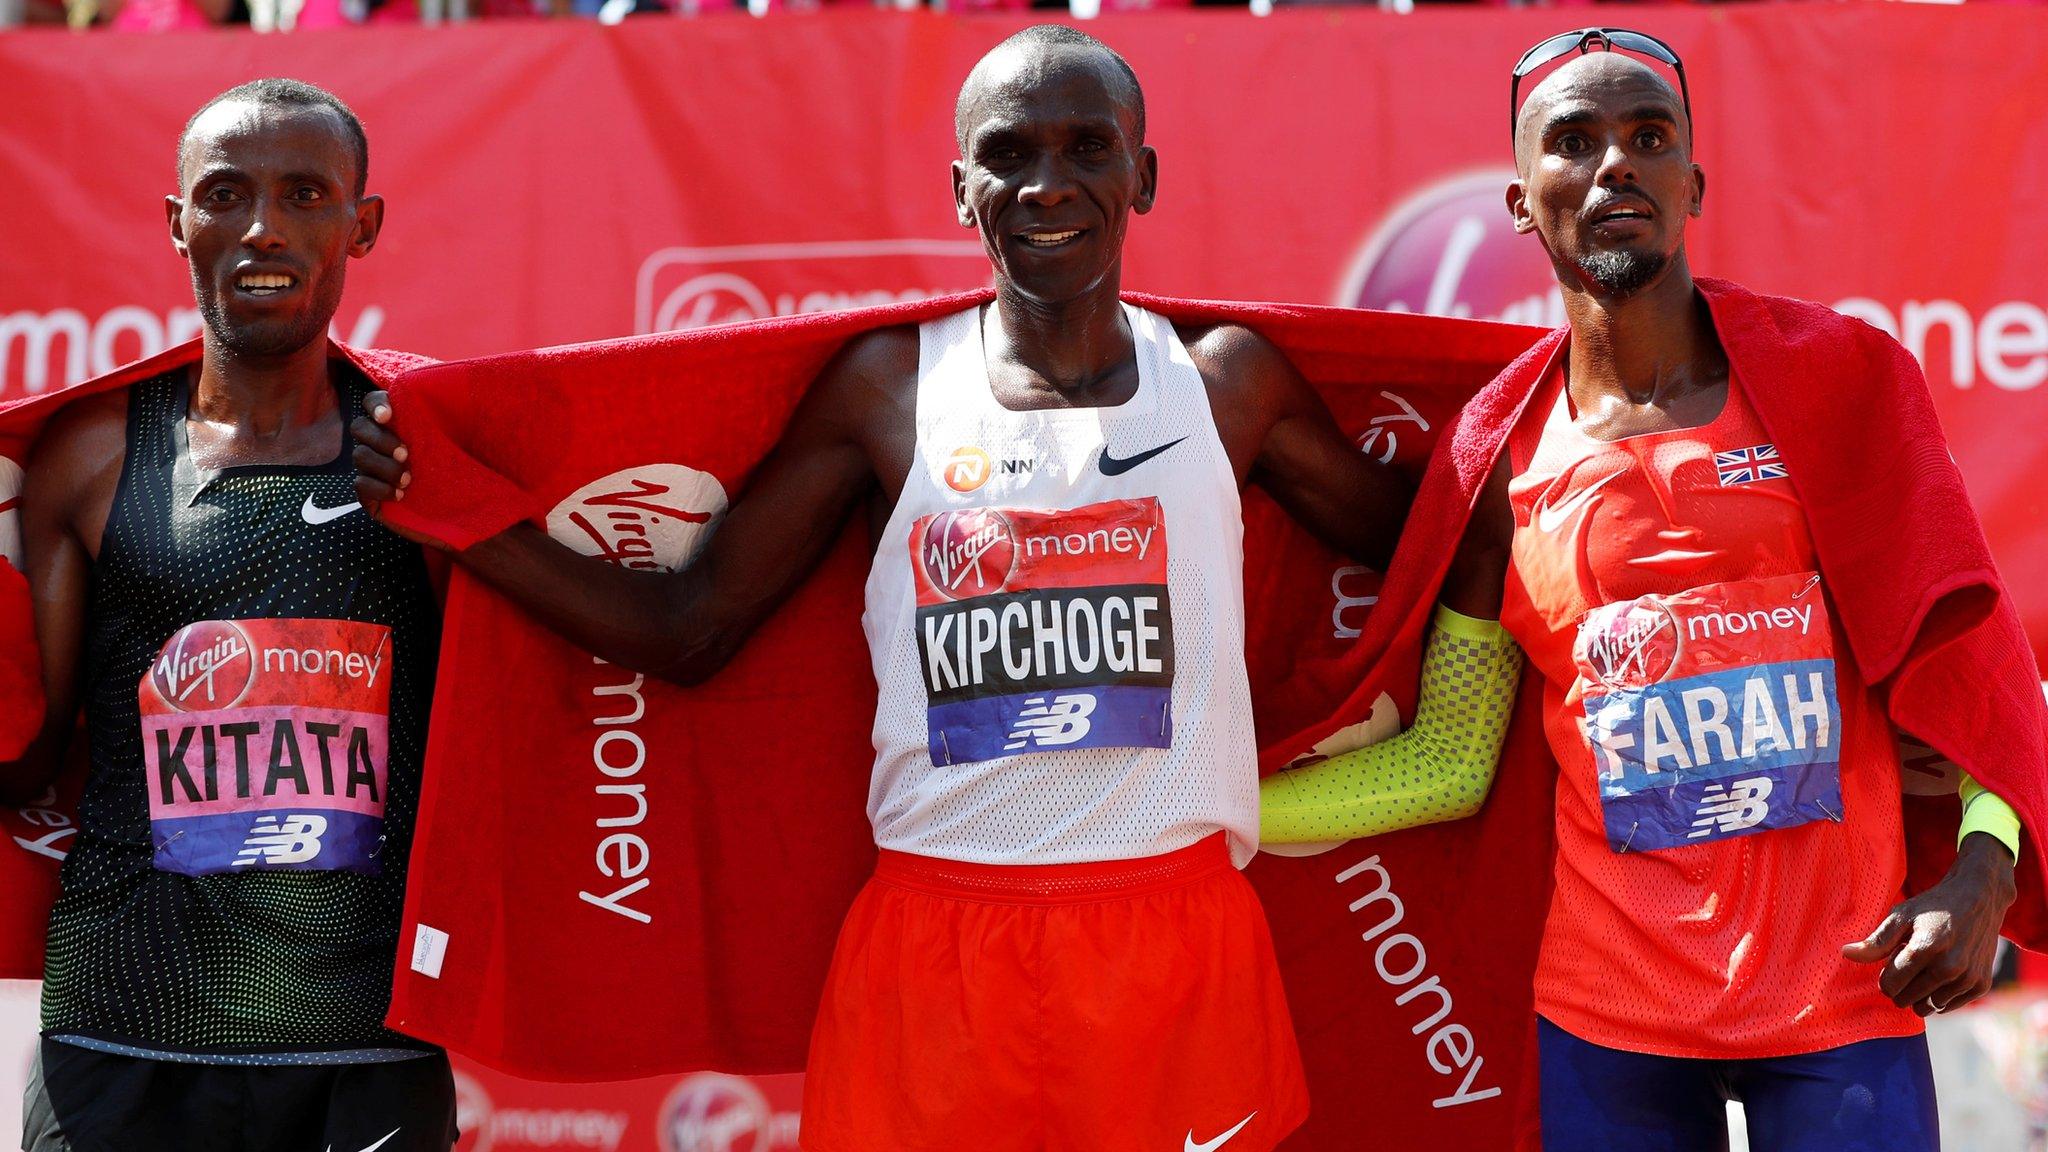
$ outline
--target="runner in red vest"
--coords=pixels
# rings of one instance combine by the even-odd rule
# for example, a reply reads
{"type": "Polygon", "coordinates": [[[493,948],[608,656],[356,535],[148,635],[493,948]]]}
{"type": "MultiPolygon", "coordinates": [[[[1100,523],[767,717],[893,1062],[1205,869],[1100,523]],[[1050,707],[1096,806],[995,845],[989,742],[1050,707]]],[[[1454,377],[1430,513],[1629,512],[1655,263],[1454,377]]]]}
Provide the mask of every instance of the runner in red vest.
{"type": "Polygon", "coordinates": [[[344,431],[366,396],[424,358],[342,348],[327,338],[350,261],[373,250],[383,218],[383,199],[364,194],[369,149],[358,119],[332,94],[292,80],[260,80],[229,90],[196,112],[179,141],[177,193],[165,203],[171,243],[189,265],[203,339],[88,385],[45,429],[26,468],[24,535],[48,705],[40,734],[23,759],[0,765],[0,792],[24,798],[50,784],[82,710],[90,765],[49,928],[40,1046],[24,1108],[23,1146],[33,1152],[168,1152],[187,1149],[447,1150],[454,1138],[454,1084],[445,1053],[385,1028],[441,617],[420,549],[361,512],[344,431]]]}
{"type": "MultiPolygon", "coordinates": [[[[959,95],[953,183],[960,224],[980,231],[998,283],[993,304],[858,338],[826,369],[702,556],[677,575],[634,572],[576,554],[526,525],[464,551],[459,561],[580,646],[615,663],[693,684],[713,674],[813,568],[858,506],[883,524],[867,588],[866,629],[880,693],[869,814],[882,852],[876,875],[848,915],[814,1033],[801,1137],[809,1150],[1268,1149],[1300,1123],[1308,1109],[1298,1053],[1263,914],[1239,871],[1258,846],[1256,756],[1245,667],[1241,487],[1254,480],[1329,544],[1383,567],[1408,503],[1407,485],[1360,453],[1293,367],[1266,340],[1236,325],[1183,329],[1119,300],[1122,240],[1131,215],[1151,210],[1158,173],[1136,76],[1116,53],[1073,29],[1041,25],[1010,39],[979,62],[959,95]]],[[[398,500],[408,480],[397,438],[366,420],[357,424],[364,500],[398,500]]],[[[1496,624],[1439,644],[1505,701],[1513,657],[1496,624]]],[[[1489,602],[1459,606],[1491,614],[1499,567],[1473,584],[1489,602]]],[[[1490,765],[1505,706],[1475,751],[1490,765]]]]}
{"type": "MultiPolygon", "coordinates": [[[[1687,220],[1701,213],[1707,180],[1693,159],[1690,98],[1626,50],[1684,71],[1668,46],[1635,32],[1593,28],[1545,40],[1524,57],[1515,79],[1569,56],[1531,92],[1513,121],[1518,175],[1506,195],[1517,229],[1545,244],[1563,291],[1570,328],[1510,370],[1473,409],[1521,414],[1461,435],[1461,449],[1492,439],[1513,520],[1503,621],[1542,678],[1546,737],[1558,763],[1555,888],[1536,974],[1543,1140],[1547,1152],[1704,1152],[1727,1147],[1726,1100],[1742,1100],[1758,1152],[1936,1149],[1939,1135],[1922,1016],[1966,1003],[1987,991],[2001,917],[2014,899],[2020,824],[2011,807],[1964,776],[1960,854],[1944,881],[1909,899],[1894,686],[1871,683],[1849,637],[1871,635],[1870,568],[1842,558],[1840,511],[1823,520],[1829,471],[1904,467],[1901,428],[1879,414],[1928,407],[1924,382],[1893,343],[1822,308],[1776,300],[1784,334],[1831,341],[1806,378],[1788,380],[1716,323],[1739,289],[1694,283],[1683,248],[1687,220]],[[1871,349],[1876,367],[1846,375],[1867,398],[1840,397],[1841,410],[1867,416],[1872,441],[1856,461],[1797,454],[1782,392],[1833,386],[1831,362],[1871,349]]],[[[2035,675],[2001,658],[1979,663],[1981,695],[2039,708],[2035,675]]],[[[1341,794],[1360,769],[1338,764],[1275,777],[1267,787],[1341,794]]],[[[1995,748],[1971,762],[2001,768],[2005,781],[2038,780],[2042,767],[1995,748]]],[[[1923,527],[1920,508],[1894,510],[1901,542],[1923,527]]],[[[1975,524],[1949,523],[1932,534],[1977,538],[1975,524]]]]}

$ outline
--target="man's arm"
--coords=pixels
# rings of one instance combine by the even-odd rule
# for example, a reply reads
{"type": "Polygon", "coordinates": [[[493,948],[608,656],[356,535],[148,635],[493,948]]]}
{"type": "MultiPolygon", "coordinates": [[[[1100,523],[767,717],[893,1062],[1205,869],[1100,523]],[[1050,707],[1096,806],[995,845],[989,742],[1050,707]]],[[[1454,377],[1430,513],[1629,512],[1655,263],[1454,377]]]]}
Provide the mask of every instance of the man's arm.
{"type": "Polygon", "coordinates": [[[91,571],[125,458],[126,391],[75,402],[46,428],[27,464],[22,507],[23,536],[46,703],[40,732],[19,759],[0,764],[0,803],[15,805],[33,802],[58,774],[76,720],[91,571]]]}
{"type": "Polygon", "coordinates": [[[1254,483],[1265,489],[1294,519],[1329,546],[1382,571],[1390,560],[1413,493],[1410,485],[1393,469],[1365,455],[1342,431],[1316,391],[1270,341],[1239,325],[1221,325],[1188,333],[1187,346],[1208,387],[1212,411],[1221,438],[1242,483],[1254,483]]]}
{"type": "MultiPolygon", "coordinates": [[[[625,569],[572,551],[529,524],[518,525],[459,554],[456,561],[578,647],[619,665],[684,684],[702,682],[728,662],[750,633],[794,590],[826,554],[858,500],[872,491],[878,466],[907,472],[913,415],[897,409],[913,399],[918,337],[913,329],[889,329],[854,340],[828,365],[800,403],[782,437],[694,563],[677,573],[653,573],[625,569]]],[[[353,422],[358,494],[371,506],[400,498],[409,479],[386,397],[377,392],[365,403],[372,416],[353,422]]]]}

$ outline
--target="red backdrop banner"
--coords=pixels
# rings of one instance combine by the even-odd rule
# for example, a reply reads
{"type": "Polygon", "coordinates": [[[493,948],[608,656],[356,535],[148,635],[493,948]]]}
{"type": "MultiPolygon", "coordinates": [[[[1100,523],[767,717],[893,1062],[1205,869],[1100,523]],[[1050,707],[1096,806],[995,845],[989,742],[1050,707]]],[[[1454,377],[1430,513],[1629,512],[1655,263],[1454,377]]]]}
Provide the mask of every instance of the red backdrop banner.
{"type": "MultiPolygon", "coordinates": [[[[162,219],[178,127],[212,93],[255,75],[289,74],[334,88],[360,112],[373,142],[372,187],[390,201],[380,250],[356,265],[337,328],[354,340],[455,357],[976,287],[988,279],[977,242],[954,223],[947,184],[953,92],[974,60],[1020,20],[837,10],[800,16],[633,20],[623,27],[519,22],[296,35],[0,35],[0,209],[14,227],[0,251],[0,397],[62,385],[192,334],[200,324],[162,219]]],[[[1631,10],[1629,23],[1666,38],[1686,56],[1709,195],[1690,244],[1696,270],[1837,306],[1896,333],[1923,361],[1975,497],[2041,649],[2048,641],[2048,527],[2032,472],[2048,410],[2048,233],[2032,224],[2048,193],[2048,29],[2037,8],[1869,6],[1631,10]]],[[[1541,248],[1507,229],[1507,70],[1522,48],[1574,19],[1549,12],[1433,11],[1406,16],[1343,8],[1252,18],[1237,12],[1167,12],[1103,19],[1090,26],[1127,55],[1144,81],[1163,174],[1159,207],[1133,228],[1127,287],[1182,296],[1358,304],[1546,322],[1559,311],[1541,248]]]]}
{"type": "MultiPolygon", "coordinates": [[[[335,89],[359,111],[372,139],[371,188],[390,202],[379,250],[356,265],[336,329],[348,340],[452,357],[929,295],[986,284],[988,268],[975,237],[955,224],[947,185],[953,93],[975,58],[1022,21],[841,10],[830,14],[631,21],[625,26],[511,23],[262,36],[0,34],[0,214],[12,227],[0,251],[0,398],[59,387],[186,338],[201,324],[164,226],[163,197],[174,191],[173,142],[187,115],[221,88],[259,75],[292,75],[335,89]]],[[[2048,20],[2026,7],[1788,6],[1630,10],[1627,23],[1666,38],[1686,57],[1709,196],[1690,243],[1695,270],[1830,304],[1893,332],[1923,361],[1970,487],[2041,653],[2048,642],[2048,530],[2032,470],[2048,405],[2048,234],[2036,225],[2048,182],[2048,20]]],[[[1561,310],[1541,248],[1507,228],[1507,68],[1525,46],[1577,20],[1547,11],[1430,11],[1406,17],[1345,8],[1281,13],[1177,12],[1102,19],[1090,27],[1128,56],[1144,83],[1162,174],[1159,208],[1133,226],[1126,287],[1178,295],[1348,304],[1553,323],[1561,310]]],[[[632,1090],[614,1107],[584,1085],[549,1096],[477,1073],[495,1108],[465,1147],[662,1148],[674,1152],[786,1148],[790,1088],[707,1079],[632,1090]]],[[[1353,634],[1372,598],[1366,575],[1337,573],[1328,605],[1336,635],[1353,634]]],[[[0,460],[0,553],[18,547],[9,509],[19,478],[0,460]]],[[[1390,453],[1409,424],[1393,418],[1363,432],[1366,450],[1390,453]]]]}

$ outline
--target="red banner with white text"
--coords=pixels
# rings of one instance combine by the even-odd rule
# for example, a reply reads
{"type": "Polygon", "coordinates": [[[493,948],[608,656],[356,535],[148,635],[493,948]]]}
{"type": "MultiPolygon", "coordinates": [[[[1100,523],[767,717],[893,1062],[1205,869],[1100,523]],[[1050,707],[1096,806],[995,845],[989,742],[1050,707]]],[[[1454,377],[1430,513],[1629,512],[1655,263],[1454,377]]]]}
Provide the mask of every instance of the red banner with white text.
{"type": "MultiPolygon", "coordinates": [[[[975,59],[1021,20],[836,10],[774,17],[638,18],[621,27],[516,21],[262,37],[230,32],[144,36],[0,32],[0,216],[13,226],[0,251],[0,399],[62,386],[192,336],[202,324],[163,223],[178,128],[214,92],[257,75],[292,75],[334,89],[362,115],[372,144],[371,186],[390,206],[378,250],[355,264],[335,329],[345,340],[451,357],[932,295],[988,283],[980,242],[955,223],[948,184],[954,91],[975,59]]],[[[2033,467],[2048,460],[2034,431],[2048,424],[2048,234],[2036,222],[2048,194],[2048,13],[2033,8],[1762,5],[1629,11],[1624,22],[1668,39],[1685,57],[1709,195],[1689,242],[1694,270],[1830,304],[1896,334],[1924,364],[1968,482],[2041,654],[2048,639],[2048,524],[2033,467]]],[[[1128,57],[1146,86],[1150,140],[1162,156],[1159,207],[1132,226],[1125,287],[1184,296],[1339,303],[1555,324],[1562,310],[1542,248],[1508,227],[1507,70],[1525,46],[1581,20],[1540,10],[1444,10],[1404,16],[1349,8],[1287,11],[1266,19],[1212,10],[1105,18],[1089,26],[1128,57]]],[[[794,1147],[794,1081],[701,1076],[627,1086],[534,1087],[471,1068],[464,1086],[469,1149],[584,1148],[738,1152],[794,1147]]],[[[1370,574],[1344,568],[1329,583],[1332,633],[1352,636],[1372,600],[1370,574]]],[[[0,554],[19,560],[15,467],[0,458],[0,554]]],[[[1386,454],[1426,413],[1375,419],[1361,446],[1386,454]]]]}

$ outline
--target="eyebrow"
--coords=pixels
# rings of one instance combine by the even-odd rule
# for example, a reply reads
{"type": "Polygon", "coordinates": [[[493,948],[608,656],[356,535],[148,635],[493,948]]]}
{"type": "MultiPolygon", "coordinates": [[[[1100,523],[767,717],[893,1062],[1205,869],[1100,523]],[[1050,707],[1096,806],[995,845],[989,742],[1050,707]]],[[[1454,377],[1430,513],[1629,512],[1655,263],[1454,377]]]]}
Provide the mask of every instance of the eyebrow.
{"type": "MultiPolygon", "coordinates": [[[[1544,120],[1539,135],[1545,138],[1558,129],[1590,123],[1600,119],[1599,113],[1592,107],[1581,105],[1552,113],[1544,120]]],[[[1638,106],[1622,114],[1618,119],[1630,123],[1656,122],[1676,127],[1679,119],[1676,110],[1664,104],[1651,103],[1638,106]]]]}

